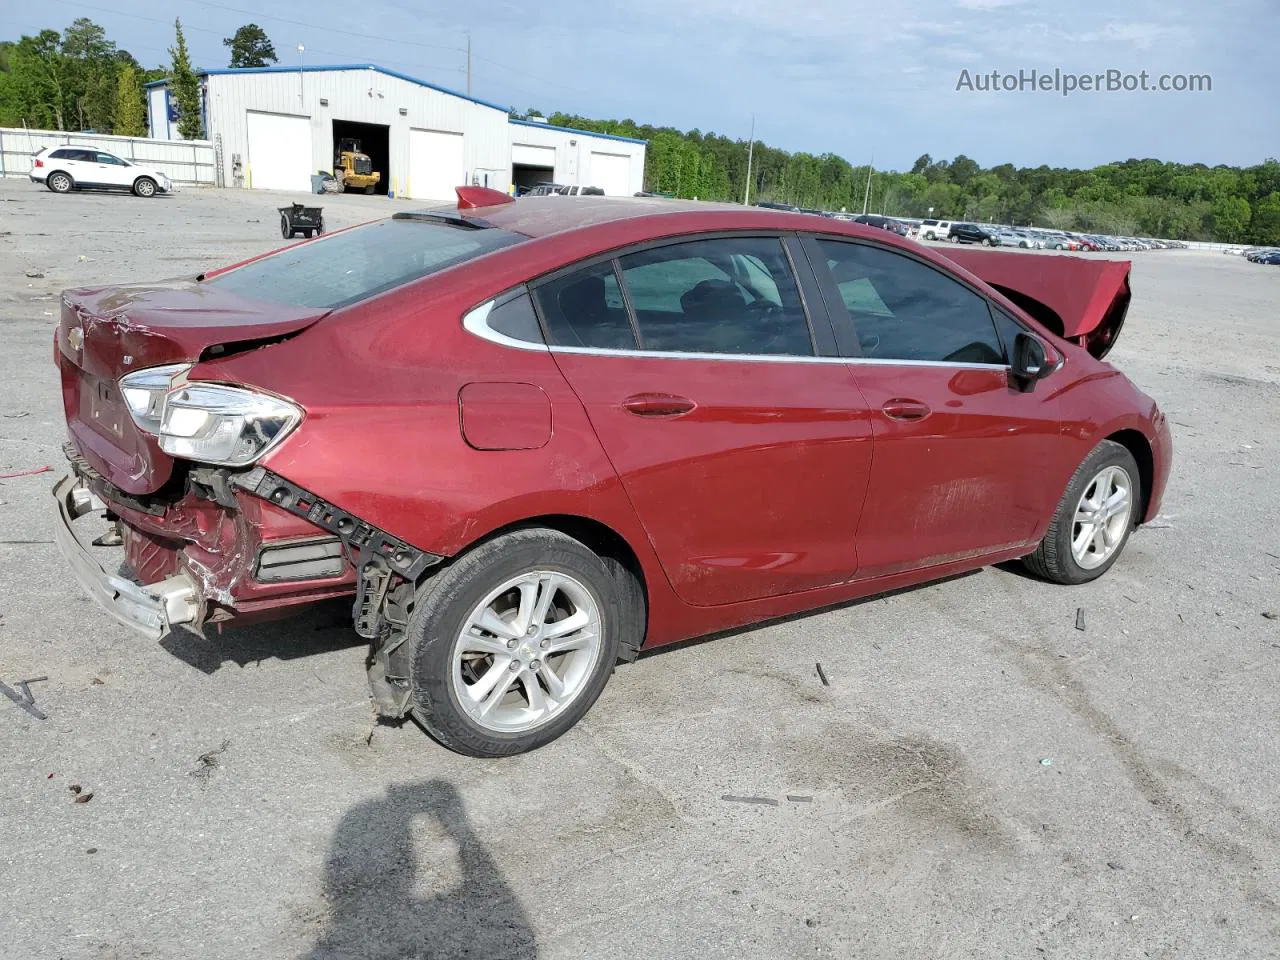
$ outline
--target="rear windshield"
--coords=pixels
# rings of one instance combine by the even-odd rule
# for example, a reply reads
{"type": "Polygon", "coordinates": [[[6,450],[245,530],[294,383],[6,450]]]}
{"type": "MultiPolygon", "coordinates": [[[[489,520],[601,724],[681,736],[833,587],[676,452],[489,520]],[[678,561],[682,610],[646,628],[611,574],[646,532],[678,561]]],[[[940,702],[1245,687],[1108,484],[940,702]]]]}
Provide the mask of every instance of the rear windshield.
{"type": "Polygon", "coordinates": [[[497,229],[452,225],[440,222],[389,219],[352,229],[312,243],[304,243],[210,279],[205,282],[246,298],[309,307],[333,309],[351,304],[523,240],[522,236],[497,229]]]}

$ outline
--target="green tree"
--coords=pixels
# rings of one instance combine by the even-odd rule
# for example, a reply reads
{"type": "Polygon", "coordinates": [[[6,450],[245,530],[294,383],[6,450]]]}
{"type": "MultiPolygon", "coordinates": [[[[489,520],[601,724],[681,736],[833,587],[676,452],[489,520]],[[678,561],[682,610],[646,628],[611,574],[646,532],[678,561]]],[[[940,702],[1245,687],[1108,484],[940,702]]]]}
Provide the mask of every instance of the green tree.
{"type": "Polygon", "coordinates": [[[201,139],[203,133],[199,81],[192,68],[180,20],[175,18],[175,46],[169,49],[172,63],[171,91],[178,110],[178,135],[187,140],[201,139]]]}
{"type": "Polygon", "coordinates": [[[1268,245],[1280,244],[1280,192],[1272,192],[1255,205],[1253,211],[1251,234],[1253,242],[1268,245]]]}
{"type": "Polygon", "coordinates": [[[34,36],[23,36],[12,48],[7,57],[8,65],[0,91],[0,121],[7,125],[17,125],[24,122],[33,127],[60,130],[66,129],[66,119],[69,115],[68,103],[73,100],[73,89],[68,60],[62,55],[60,34],[54,30],[43,30],[34,36]]]}
{"type": "Polygon", "coordinates": [[[263,29],[255,23],[249,23],[238,28],[232,37],[222,39],[223,44],[231,49],[229,67],[236,68],[263,67],[277,62],[278,58],[273,45],[263,29]]]}
{"type": "Polygon", "coordinates": [[[138,81],[138,73],[133,67],[126,65],[119,68],[116,91],[115,116],[113,132],[125,136],[145,136],[147,131],[142,88],[138,81]]]}
{"type": "Polygon", "coordinates": [[[1214,229],[1218,237],[1234,243],[1243,236],[1248,227],[1252,212],[1248,201],[1239,196],[1230,196],[1219,200],[1213,207],[1213,217],[1214,229]]]}

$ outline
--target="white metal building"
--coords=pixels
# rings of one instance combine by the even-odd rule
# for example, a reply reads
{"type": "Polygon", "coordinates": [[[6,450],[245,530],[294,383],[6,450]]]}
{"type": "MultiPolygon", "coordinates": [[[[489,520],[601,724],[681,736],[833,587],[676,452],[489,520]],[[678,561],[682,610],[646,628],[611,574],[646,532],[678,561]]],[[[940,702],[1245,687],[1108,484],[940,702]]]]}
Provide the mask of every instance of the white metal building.
{"type": "MultiPolygon", "coordinates": [[[[277,67],[213,70],[201,73],[205,128],[219,155],[219,182],[225,185],[308,192],[312,173],[334,170],[335,148],[340,138],[355,137],[382,176],[378,191],[422,199],[452,200],[455,186],[473,182],[507,190],[510,178],[507,108],[451,91],[372,65],[277,67]]],[[[172,103],[165,80],[148,89],[152,136],[177,138],[177,123],[167,105],[172,103]]]]}
{"type": "Polygon", "coordinates": [[[630,196],[642,190],[646,143],[641,140],[560,127],[534,121],[511,119],[510,127],[512,184],[523,189],[541,182],[600,187],[610,196],[630,196]]]}
{"type": "MultiPolygon", "coordinates": [[[[428,200],[453,200],[455,186],[471,182],[507,192],[542,181],[600,187],[609,195],[630,195],[642,189],[645,142],[508,118],[509,109],[370,64],[334,66],[276,67],[208,70],[200,74],[205,133],[216,150],[216,182],[223,186],[309,191],[312,173],[334,170],[337,141],[354,136],[382,176],[377,192],[428,200]]],[[[176,113],[167,80],[148,85],[149,129],[153,138],[179,139],[176,113]]]]}

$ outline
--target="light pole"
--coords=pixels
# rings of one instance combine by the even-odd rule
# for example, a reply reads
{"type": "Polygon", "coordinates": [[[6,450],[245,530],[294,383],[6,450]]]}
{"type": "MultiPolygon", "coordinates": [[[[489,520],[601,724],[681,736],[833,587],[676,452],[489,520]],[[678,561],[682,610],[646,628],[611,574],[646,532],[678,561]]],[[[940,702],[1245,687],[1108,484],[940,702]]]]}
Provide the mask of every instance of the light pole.
{"type": "Polygon", "coordinates": [[[297,51],[299,55],[299,92],[300,102],[304,102],[303,73],[303,56],[305,49],[304,44],[300,43],[297,46],[297,51]]]}
{"type": "Polygon", "coordinates": [[[751,116],[751,130],[749,142],[748,159],[743,205],[749,205],[749,199],[754,139],[754,113],[751,116]]]}

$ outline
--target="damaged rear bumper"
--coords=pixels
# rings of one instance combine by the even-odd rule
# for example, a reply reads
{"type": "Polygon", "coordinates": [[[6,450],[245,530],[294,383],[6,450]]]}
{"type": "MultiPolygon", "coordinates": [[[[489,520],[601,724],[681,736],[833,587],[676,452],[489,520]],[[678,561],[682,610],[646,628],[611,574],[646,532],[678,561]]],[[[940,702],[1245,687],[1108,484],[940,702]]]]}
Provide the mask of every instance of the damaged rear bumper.
{"type": "Polygon", "coordinates": [[[197,625],[201,622],[202,600],[196,584],[186,573],[180,573],[153,584],[140,585],[124,577],[108,573],[72,529],[75,521],[90,514],[105,512],[105,506],[76,476],[66,476],[54,487],[53,494],[57,504],[55,531],[56,542],[80,584],[93,599],[118,621],[153,640],[158,640],[180,625],[197,625]]]}

